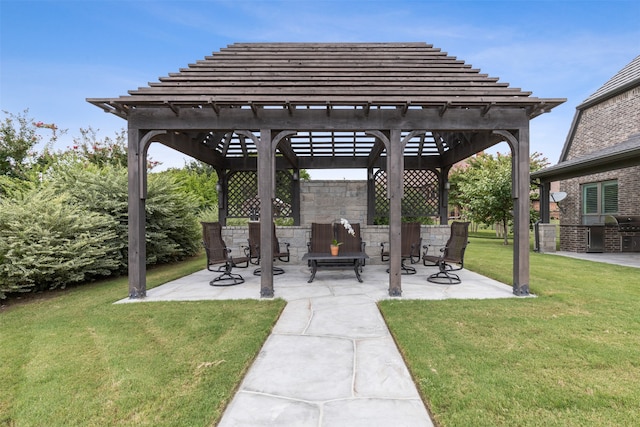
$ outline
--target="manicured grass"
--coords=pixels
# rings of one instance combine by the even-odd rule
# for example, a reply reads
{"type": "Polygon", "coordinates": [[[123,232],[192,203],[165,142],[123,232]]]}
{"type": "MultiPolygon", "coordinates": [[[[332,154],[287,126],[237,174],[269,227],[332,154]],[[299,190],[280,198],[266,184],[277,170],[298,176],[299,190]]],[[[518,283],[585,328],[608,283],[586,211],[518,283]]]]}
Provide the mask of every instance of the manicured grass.
{"type": "MultiPolygon", "coordinates": [[[[640,417],[640,269],[584,261],[547,254],[531,253],[531,289],[538,297],[501,300],[385,301],[380,303],[381,309],[421,392],[439,426],[636,426],[640,417]]],[[[472,238],[465,259],[465,267],[509,284],[512,280],[512,246],[505,247],[500,240],[472,238]]]]}
{"type": "MultiPolygon", "coordinates": [[[[0,314],[0,426],[106,426],[110,425],[137,426],[208,426],[216,423],[242,377],[263,343],[284,306],[284,301],[226,301],[111,304],[127,295],[127,280],[123,278],[84,286],[56,294],[56,296],[10,307],[0,314]]],[[[148,272],[148,286],[152,287],[203,268],[205,261],[200,257],[184,263],[153,269],[148,272]]]]}

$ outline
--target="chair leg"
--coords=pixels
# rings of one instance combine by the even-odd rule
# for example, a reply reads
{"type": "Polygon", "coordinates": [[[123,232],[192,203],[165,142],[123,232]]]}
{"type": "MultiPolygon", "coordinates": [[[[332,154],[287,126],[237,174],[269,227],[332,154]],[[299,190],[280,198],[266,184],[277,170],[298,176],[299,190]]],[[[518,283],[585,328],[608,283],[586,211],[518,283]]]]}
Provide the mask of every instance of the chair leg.
{"type": "MultiPolygon", "coordinates": [[[[401,274],[406,275],[411,275],[416,274],[416,270],[414,267],[406,265],[405,262],[405,258],[402,258],[401,263],[401,274]]],[[[387,273],[389,273],[391,269],[386,269],[387,273]]]]}
{"type": "MultiPolygon", "coordinates": [[[[280,275],[285,273],[284,269],[280,267],[274,266],[272,267],[273,275],[280,275]]],[[[260,276],[261,274],[261,268],[258,268],[254,270],[253,273],[255,276],[260,276]]]]}
{"type": "Polygon", "coordinates": [[[457,274],[451,273],[451,269],[447,269],[447,265],[444,261],[438,262],[439,272],[431,275],[427,279],[427,281],[438,284],[452,285],[461,283],[461,279],[457,274]]]}
{"type": "Polygon", "coordinates": [[[244,278],[239,274],[232,273],[233,264],[229,261],[225,264],[223,273],[209,282],[210,286],[231,286],[240,284],[244,283],[244,278]]]}

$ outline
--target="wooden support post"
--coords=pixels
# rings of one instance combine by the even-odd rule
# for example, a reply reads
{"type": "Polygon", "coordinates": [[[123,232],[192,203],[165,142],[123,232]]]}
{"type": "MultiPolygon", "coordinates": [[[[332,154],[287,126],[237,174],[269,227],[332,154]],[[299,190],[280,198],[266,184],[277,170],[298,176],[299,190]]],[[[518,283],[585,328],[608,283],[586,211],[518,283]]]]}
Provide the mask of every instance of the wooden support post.
{"type": "Polygon", "coordinates": [[[540,215],[540,219],[542,223],[550,223],[550,182],[542,182],[539,188],[540,198],[539,203],[540,215]]]}
{"type": "Polygon", "coordinates": [[[300,169],[296,168],[294,171],[294,176],[292,182],[292,210],[293,214],[294,226],[300,226],[301,219],[300,217],[301,203],[300,181],[301,183],[300,175],[300,169]]]}
{"type": "Polygon", "coordinates": [[[129,127],[128,132],[128,194],[129,198],[128,209],[128,270],[129,298],[134,299],[146,297],[146,252],[145,229],[146,165],[146,151],[141,140],[141,132],[137,129],[129,127]]]}
{"type": "Polygon", "coordinates": [[[529,178],[530,174],[529,130],[527,122],[527,127],[519,128],[518,139],[513,149],[512,164],[514,199],[514,230],[513,293],[520,296],[529,295],[530,262],[529,258],[530,254],[529,232],[530,218],[529,204],[530,184],[529,178]]]}
{"type": "Polygon", "coordinates": [[[388,146],[388,155],[387,159],[388,179],[389,217],[390,270],[389,271],[389,296],[402,296],[401,281],[401,202],[403,195],[403,145],[401,139],[401,133],[399,129],[393,129],[390,134],[390,138],[388,146]]]}
{"type": "Polygon", "coordinates": [[[225,170],[217,167],[216,171],[218,179],[217,187],[218,203],[218,219],[220,223],[224,226],[226,225],[227,213],[228,181],[228,176],[225,170]]]}
{"type": "Polygon", "coordinates": [[[261,227],[260,231],[261,251],[260,263],[261,273],[261,285],[260,296],[264,298],[270,298],[274,296],[273,277],[273,245],[268,243],[273,241],[273,232],[271,224],[273,217],[274,179],[275,149],[272,148],[272,133],[271,129],[261,129],[259,139],[256,143],[258,150],[258,193],[260,200],[260,211],[261,227]]]}
{"type": "Polygon", "coordinates": [[[442,168],[440,173],[439,188],[440,203],[439,204],[440,225],[448,225],[449,207],[448,209],[449,186],[449,173],[452,166],[447,166],[442,168]]]}
{"type": "Polygon", "coordinates": [[[373,168],[368,166],[367,171],[367,225],[374,225],[375,213],[375,196],[376,198],[375,189],[375,184],[373,168]]]}

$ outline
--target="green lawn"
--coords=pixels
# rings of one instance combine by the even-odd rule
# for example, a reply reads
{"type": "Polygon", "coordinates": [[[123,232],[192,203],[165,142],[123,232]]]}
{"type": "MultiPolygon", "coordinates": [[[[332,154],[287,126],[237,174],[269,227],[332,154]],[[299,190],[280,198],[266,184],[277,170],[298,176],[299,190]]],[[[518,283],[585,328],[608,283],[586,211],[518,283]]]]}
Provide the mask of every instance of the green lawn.
{"type": "MultiPolygon", "coordinates": [[[[541,254],[531,253],[531,288],[538,298],[465,301],[384,301],[379,304],[436,422],[441,426],[635,426],[640,416],[640,270],[541,254]]],[[[21,305],[11,306],[0,315],[0,425],[15,426],[145,426],[214,426],[284,306],[284,301],[226,301],[111,304],[127,294],[126,278],[78,287],[21,305]]],[[[466,267],[510,284],[513,246],[504,247],[499,239],[473,238],[466,255],[466,267]]],[[[202,268],[204,260],[200,258],[148,271],[149,288],[202,268]]]]}
{"type": "MultiPolygon", "coordinates": [[[[596,263],[546,254],[531,253],[531,289],[538,297],[502,300],[386,301],[380,303],[381,310],[398,343],[424,399],[439,426],[636,426],[640,417],[640,269],[596,263]]],[[[465,267],[508,284],[512,279],[512,246],[503,246],[500,240],[472,238],[465,258],[465,267]]]]}
{"type": "MultiPolygon", "coordinates": [[[[12,306],[0,315],[0,425],[15,426],[206,426],[215,424],[246,370],[253,360],[285,304],[282,300],[266,301],[226,301],[111,304],[127,294],[126,278],[83,286],[57,293],[52,297],[12,306]]],[[[188,262],[150,270],[148,274],[149,288],[203,268],[206,263],[202,257],[188,262]]]]}

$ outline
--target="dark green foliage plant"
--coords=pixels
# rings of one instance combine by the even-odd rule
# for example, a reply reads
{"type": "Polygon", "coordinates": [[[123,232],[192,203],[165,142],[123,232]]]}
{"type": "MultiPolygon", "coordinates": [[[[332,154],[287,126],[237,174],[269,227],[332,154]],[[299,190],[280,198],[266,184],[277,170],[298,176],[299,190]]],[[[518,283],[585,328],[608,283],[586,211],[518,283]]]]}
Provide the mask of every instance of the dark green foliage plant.
{"type": "Polygon", "coordinates": [[[37,136],[34,128],[28,125],[28,119],[23,115],[15,115],[5,112],[6,117],[0,126],[0,174],[14,177],[23,175],[23,164],[28,155],[28,151],[37,143],[37,136]]]}

